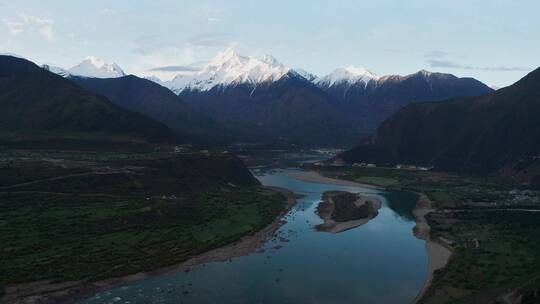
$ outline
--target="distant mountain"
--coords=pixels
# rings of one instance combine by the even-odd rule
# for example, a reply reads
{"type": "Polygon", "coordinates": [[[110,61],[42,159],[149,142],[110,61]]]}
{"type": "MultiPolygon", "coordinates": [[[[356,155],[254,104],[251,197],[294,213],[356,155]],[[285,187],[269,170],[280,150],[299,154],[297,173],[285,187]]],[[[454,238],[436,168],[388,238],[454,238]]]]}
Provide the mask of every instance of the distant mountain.
{"type": "Polygon", "coordinates": [[[339,110],[334,107],[326,94],[298,72],[285,66],[268,54],[260,59],[241,55],[231,49],[219,54],[206,66],[200,71],[192,75],[180,75],[168,82],[161,82],[200,112],[210,117],[233,132],[239,140],[254,141],[275,141],[305,145],[343,145],[356,136],[342,119],[339,110]]]}
{"type": "Polygon", "coordinates": [[[65,69],[58,67],[45,64],[41,66],[43,67],[42,68],[50,72],[58,75],[64,77],[69,77],[70,75],[69,71],[65,69]]]}
{"type": "Polygon", "coordinates": [[[154,77],[150,79],[167,87],[196,109],[228,127],[241,139],[264,137],[293,143],[315,145],[351,145],[373,132],[382,121],[409,103],[430,100],[442,100],[454,97],[483,95],[493,90],[473,78],[458,78],[452,75],[423,71],[405,76],[379,76],[366,69],[353,66],[337,69],[328,75],[318,78],[314,75],[300,69],[295,70],[285,66],[269,55],[259,58],[241,55],[230,49],[219,54],[199,71],[187,74],[181,74],[169,81],[161,81],[154,77]]]}
{"type": "Polygon", "coordinates": [[[49,72],[26,60],[9,56],[0,56],[0,108],[0,132],[12,134],[61,134],[79,133],[112,136],[125,136],[145,139],[152,141],[173,141],[177,138],[167,127],[140,114],[125,110],[113,104],[108,100],[77,85],[68,80],[49,72]]]}
{"type": "Polygon", "coordinates": [[[117,64],[113,63],[107,63],[100,59],[92,56],[88,56],[87,58],[80,63],[68,69],[66,69],[49,65],[43,65],[42,67],[47,70],[63,77],[74,76],[92,78],[114,78],[126,76],[124,72],[117,64]]]}
{"type": "Polygon", "coordinates": [[[444,102],[427,102],[410,104],[385,121],[378,129],[375,137],[369,142],[344,153],[340,157],[348,162],[366,162],[395,164],[399,163],[429,166],[444,170],[489,173],[503,169],[510,172],[521,172],[533,167],[540,168],[540,125],[537,120],[540,115],[540,69],[537,69],[513,85],[479,97],[458,98],[444,102]]]}
{"type": "Polygon", "coordinates": [[[350,66],[345,68],[339,68],[335,70],[329,74],[323,77],[316,79],[315,82],[319,87],[326,89],[342,86],[346,87],[357,86],[357,85],[362,86],[366,88],[368,84],[372,81],[377,81],[380,77],[366,69],[353,66],[350,66]]]}
{"type": "Polygon", "coordinates": [[[218,85],[206,91],[192,90],[184,90],[179,94],[182,98],[199,110],[231,129],[236,131],[241,138],[253,140],[269,140],[302,145],[325,145],[330,146],[347,144],[357,136],[348,123],[342,119],[342,114],[325,93],[310,82],[296,73],[290,71],[277,81],[269,81],[256,84],[250,83],[242,83],[226,86],[218,85]]]}
{"type": "Polygon", "coordinates": [[[185,90],[194,91],[207,91],[217,86],[229,86],[242,84],[255,85],[266,82],[271,82],[279,80],[290,72],[290,69],[284,66],[271,56],[267,55],[260,59],[252,57],[239,55],[236,51],[229,49],[220,53],[207,65],[197,73],[189,75],[179,75],[169,81],[160,83],[169,88],[174,92],[178,94],[185,90]]]}
{"type": "Polygon", "coordinates": [[[193,109],[178,96],[168,89],[149,80],[140,78],[132,75],[122,77],[101,79],[97,78],[75,77],[69,77],[70,80],[89,90],[104,96],[117,105],[123,108],[144,114],[153,119],[162,122],[184,138],[200,143],[208,143],[221,142],[227,139],[227,133],[220,126],[210,119],[200,114],[193,109]]]}
{"type": "Polygon", "coordinates": [[[315,81],[318,77],[314,74],[311,73],[307,71],[302,69],[297,68],[293,70],[295,71],[294,72],[298,73],[300,76],[311,82],[315,82],[315,81]]]}
{"type": "Polygon", "coordinates": [[[350,67],[342,69],[338,69],[328,75],[316,80],[316,84],[343,107],[348,120],[359,120],[363,122],[361,129],[362,133],[372,133],[381,122],[403,107],[413,102],[432,101],[438,101],[456,97],[477,96],[489,93],[494,91],[486,85],[472,78],[458,78],[451,74],[433,73],[423,70],[407,76],[391,75],[381,77],[363,68],[350,67]]]}

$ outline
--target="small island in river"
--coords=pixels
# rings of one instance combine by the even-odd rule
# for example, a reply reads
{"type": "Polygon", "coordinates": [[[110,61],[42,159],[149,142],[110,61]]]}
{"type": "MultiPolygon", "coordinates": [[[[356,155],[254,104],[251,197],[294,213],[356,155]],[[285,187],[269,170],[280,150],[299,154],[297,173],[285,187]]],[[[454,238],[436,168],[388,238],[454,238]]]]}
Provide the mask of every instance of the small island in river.
{"type": "Polygon", "coordinates": [[[342,191],[328,191],[323,194],[323,201],[318,204],[317,213],[324,222],[316,226],[317,230],[326,232],[337,233],[358,227],[365,224],[378,215],[378,211],[381,207],[381,201],[377,198],[365,196],[361,194],[342,191]]]}

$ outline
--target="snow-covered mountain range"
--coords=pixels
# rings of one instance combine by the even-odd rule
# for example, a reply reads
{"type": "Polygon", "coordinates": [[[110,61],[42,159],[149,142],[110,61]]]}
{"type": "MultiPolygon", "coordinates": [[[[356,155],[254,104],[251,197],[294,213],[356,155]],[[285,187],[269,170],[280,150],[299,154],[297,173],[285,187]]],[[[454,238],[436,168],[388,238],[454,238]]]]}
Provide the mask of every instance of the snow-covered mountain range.
{"type": "MultiPolygon", "coordinates": [[[[201,69],[180,74],[167,81],[151,76],[141,79],[129,79],[118,65],[91,57],[68,70],[48,66],[44,68],[73,80],[89,89],[100,93],[123,92],[133,92],[132,85],[135,81],[146,88],[138,94],[149,98],[145,102],[144,113],[163,113],[160,105],[165,95],[163,86],[178,95],[180,101],[184,102],[196,112],[224,127],[231,134],[243,140],[252,140],[261,136],[270,139],[285,139],[295,143],[335,145],[348,144],[360,135],[367,135],[374,131],[381,122],[400,109],[413,102],[426,101],[440,101],[458,97],[483,95],[493,90],[473,78],[459,78],[451,74],[435,73],[423,70],[406,76],[394,75],[380,76],[364,68],[352,66],[337,69],[321,78],[303,70],[290,68],[268,55],[259,58],[241,55],[231,49],[220,53],[201,69]],[[108,78],[97,81],[93,78],[108,78]]],[[[122,98],[122,102],[135,102],[133,96],[130,101],[122,98]]],[[[111,99],[117,98],[119,94],[110,94],[111,99]]]]}
{"type": "Polygon", "coordinates": [[[149,80],[155,81],[178,94],[185,90],[198,91],[207,91],[216,86],[225,86],[239,84],[250,84],[255,85],[266,82],[271,82],[279,80],[287,75],[291,77],[300,77],[320,87],[325,88],[340,84],[346,84],[350,85],[363,84],[365,87],[369,81],[377,81],[380,77],[364,68],[352,66],[337,69],[325,76],[320,78],[313,74],[301,69],[294,69],[287,67],[270,55],[266,55],[261,58],[241,55],[231,49],[220,53],[204,67],[199,71],[193,74],[180,74],[168,81],[161,81],[156,77],[148,77],[149,80]]]}
{"type": "MultiPolygon", "coordinates": [[[[231,49],[220,53],[204,67],[200,71],[190,75],[178,75],[169,81],[160,82],[163,86],[167,87],[177,94],[187,89],[197,91],[207,91],[218,85],[227,85],[244,83],[255,84],[280,80],[285,75],[289,73],[291,69],[278,62],[274,57],[267,55],[260,59],[254,57],[241,55],[231,49]]],[[[156,78],[148,78],[152,81],[156,78]]]]}
{"type": "Polygon", "coordinates": [[[348,85],[363,84],[365,87],[371,81],[376,81],[381,77],[364,68],[352,66],[349,66],[344,68],[339,68],[335,70],[329,74],[323,77],[316,79],[315,82],[318,86],[323,87],[331,87],[335,85],[341,85],[345,84],[348,85]]]}
{"type": "Polygon", "coordinates": [[[324,90],[328,90],[338,86],[340,89],[354,87],[366,89],[369,84],[371,88],[380,87],[386,82],[402,81],[415,76],[419,76],[428,79],[435,75],[439,77],[453,76],[449,74],[432,73],[424,70],[406,76],[392,75],[380,76],[362,67],[350,66],[336,69],[327,75],[319,77],[302,69],[294,69],[286,66],[270,55],[266,55],[261,58],[241,55],[231,49],[220,53],[198,72],[186,74],[179,74],[169,81],[162,81],[159,77],[151,76],[146,78],[168,88],[177,94],[187,91],[193,91],[204,92],[218,86],[226,87],[231,85],[246,84],[255,86],[262,83],[274,82],[286,77],[296,77],[310,82],[324,90]]]}
{"type": "MultiPolygon", "coordinates": [[[[149,76],[145,78],[168,88],[175,93],[179,94],[185,91],[197,91],[201,92],[208,91],[217,86],[226,86],[242,84],[257,85],[263,83],[274,82],[286,77],[296,77],[310,82],[324,90],[330,90],[337,87],[341,89],[353,87],[360,89],[367,89],[368,85],[372,88],[382,86],[386,82],[398,82],[414,76],[420,76],[427,79],[435,75],[440,78],[453,76],[449,74],[433,73],[423,70],[406,76],[394,75],[380,76],[365,68],[353,66],[338,68],[327,75],[319,77],[302,69],[293,69],[283,64],[270,55],[266,55],[261,58],[250,56],[241,55],[232,48],[219,53],[206,65],[194,73],[176,75],[173,79],[165,81],[155,76],[149,76]]],[[[65,77],[74,76],[92,78],[115,78],[125,76],[124,72],[116,63],[108,63],[98,58],[90,56],[80,63],[68,69],[47,65],[42,65],[45,69],[65,77]]]]}
{"type": "Polygon", "coordinates": [[[96,78],[114,78],[121,77],[126,75],[122,69],[115,63],[108,63],[98,58],[92,56],[88,56],[80,63],[68,69],[47,65],[43,65],[42,67],[52,72],[64,77],[75,76],[79,77],[96,78]]]}

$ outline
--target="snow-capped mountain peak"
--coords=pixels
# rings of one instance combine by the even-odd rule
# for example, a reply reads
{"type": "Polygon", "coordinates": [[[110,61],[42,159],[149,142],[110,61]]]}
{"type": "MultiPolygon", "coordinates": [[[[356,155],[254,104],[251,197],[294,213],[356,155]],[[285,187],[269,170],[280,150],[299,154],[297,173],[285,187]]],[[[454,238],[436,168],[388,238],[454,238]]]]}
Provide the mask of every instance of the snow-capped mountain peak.
{"type": "Polygon", "coordinates": [[[226,50],[218,53],[210,62],[206,67],[220,67],[226,65],[233,65],[238,64],[247,60],[248,58],[237,53],[237,51],[233,49],[228,49],[226,50]]]}
{"type": "Polygon", "coordinates": [[[202,91],[206,91],[218,85],[227,85],[245,83],[252,84],[256,84],[269,81],[276,81],[280,79],[289,72],[290,69],[279,62],[271,56],[267,55],[260,59],[253,57],[240,55],[233,48],[219,53],[204,67],[200,71],[190,75],[184,74],[179,74],[170,81],[161,83],[177,94],[187,89],[202,91]]]}
{"type": "Polygon", "coordinates": [[[317,83],[322,86],[330,87],[339,84],[348,84],[350,85],[358,83],[362,83],[366,86],[371,80],[375,81],[379,79],[379,76],[364,68],[352,66],[350,66],[343,68],[339,68],[335,70],[331,73],[317,80],[317,83]]]}
{"type": "Polygon", "coordinates": [[[262,63],[263,62],[266,63],[271,66],[283,66],[276,58],[271,55],[267,54],[261,58],[262,63]]]}
{"type": "Polygon", "coordinates": [[[42,65],[41,67],[44,69],[48,71],[56,74],[63,77],[67,77],[70,76],[70,73],[65,69],[58,67],[46,64],[42,65]]]}
{"type": "Polygon", "coordinates": [[[87,58],[77,65],[67,70],[70,75],[77,76],[93,78],[114,78],[121,77],[126,75],[122,69],[118,65],[114,63],[108,63],[98,58],[92,56],[88,56],[87,58]]]}
{"type": "Polygon", "coordinates": [[[307,80],[311,82],[313,82],[318,78],[316,75],[309,72],[303,69],[299,68],[295,68],[294,70],[297,74],[301,76],[307,80]]]}

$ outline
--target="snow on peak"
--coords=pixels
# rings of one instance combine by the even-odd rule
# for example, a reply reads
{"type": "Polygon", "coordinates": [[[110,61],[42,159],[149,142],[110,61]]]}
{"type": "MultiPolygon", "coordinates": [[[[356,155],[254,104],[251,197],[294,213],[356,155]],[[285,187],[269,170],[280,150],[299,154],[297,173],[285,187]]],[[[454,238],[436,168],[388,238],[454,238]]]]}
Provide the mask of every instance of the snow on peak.
{"type": "Polygon", "coordinates": [[[215,67],[222,66],[228,64],[236,64],[242,61],[247,59],[247,58],[238,54],[236,50],[231,48],[230,48],[222,52],[219,52],[210,62],[208,66],[217,66],[215,67]]]}
{"type": "Polygon", "coordinates": [[[89,56],[79,64],[67,70],[70,75],[77,76],[92,78],[114,78],[121,77],[126,75],[122,69],[118,65],[114,63],[107,63],[100,59],[92,56],[89,56]]]}
{"type": "Polygon", "coordinates": [[[70,73],[66,70],[62,68],[54,66],[48,65],[49,64],[46,64],[42,65],[42,68],[48,71],[56,74],[63,77],[67,77],[70,76],[70,73]]]}
{"type": "Polygon", "coordinates": [[[364,68],[352,66],[349,66],[344,68],[339,68],[335,70],[331,73],[321,78],[316,81],[319,85],[327,87],[333,86],[337,84],[346,84],[350,85],[358,83],[362,83],[366,86],[371,80],[375,81],[379,79],[379,76],[364,68]]]}
{"type": "Polygon", "coordinates": [[[297,68],[293,70],[299,75],[311,82],[314,82],[318,77],[315,75],[305,70],[300,68],[297,68]]]}
{"type": "Polygon", "coordinates": [[[421,70],[417,73],[423,76],[428,77],[432,75],[433,73],[424,69],[421,70]]]}
{"type": "Polygon", "coordinates": [[[287,74],[290,70],[271,56],[267,55],[260,59],[253,57],[240,55],[233,49],[229,49],[220,53],[198,72],[189,75],[185,74],[179,74],[171,80],[161,83],[177,94],[181,92],[185,89],[189,89],[202,91],[206,91],[218,85],[226,85],[243,83],[254,84],[270,81],[277,81],[287,74]]]}
{"type": "Polygon", "coordinates": [[[274,57],[272,55],[266,54],[261,59],[261,61],[271,66],[282,66],[282,64],[274,57]]]}

